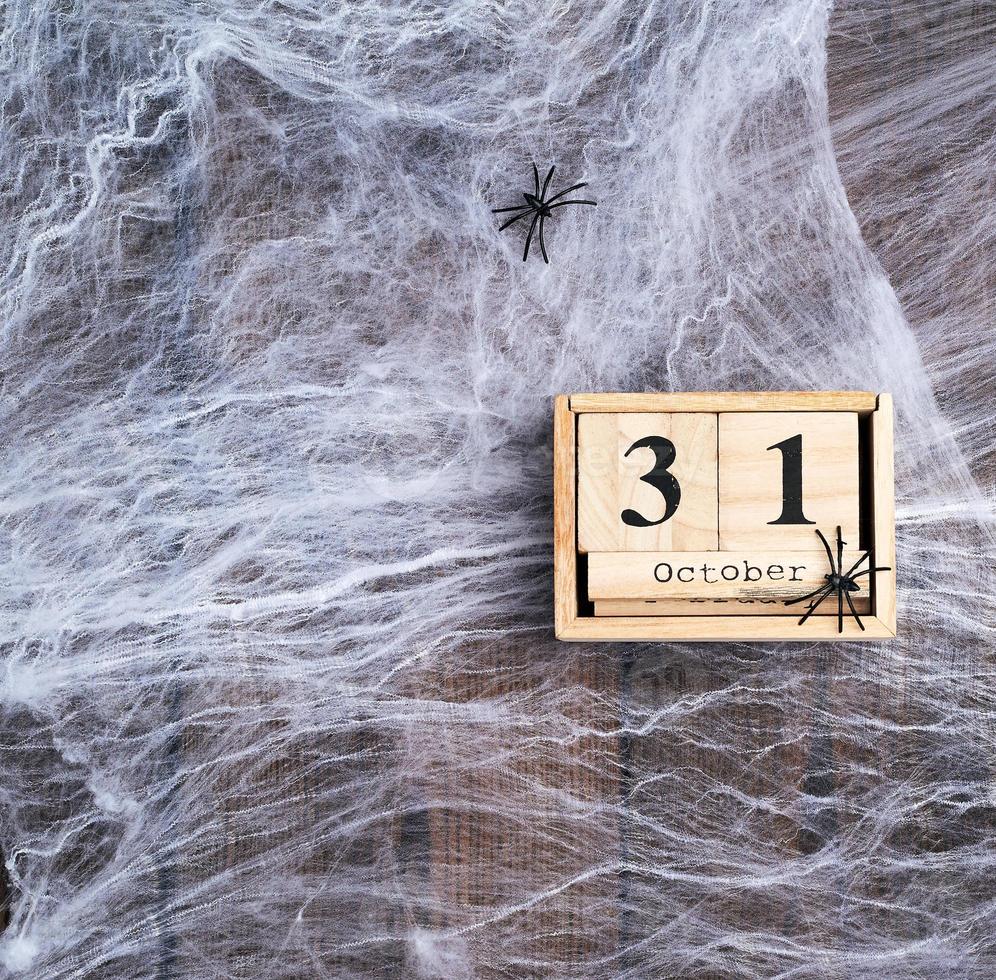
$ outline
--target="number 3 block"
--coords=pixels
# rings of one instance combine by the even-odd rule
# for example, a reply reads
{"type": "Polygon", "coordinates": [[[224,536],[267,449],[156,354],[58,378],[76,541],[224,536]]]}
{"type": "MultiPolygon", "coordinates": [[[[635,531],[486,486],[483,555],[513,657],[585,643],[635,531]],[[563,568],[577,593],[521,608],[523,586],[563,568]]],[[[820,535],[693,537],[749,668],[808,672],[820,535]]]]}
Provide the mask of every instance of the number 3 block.
{"type": "Polygon", "coordinates": [[[705,551],[718,549],[717,415],[700,413],[631,413],[582,413],[578,418],[578,547],[581,552],[705,551]]]}
{"type": "Polygon", "coordinates": [[[841,412],[786,412],[752,413],[720,413],[719,419],[719,534],[721,550],[807,550],[819,545],[815,532],[817,528],[832,542],[838,524],[849,547],[856,548],[859,543],[859,465],[857,413],[841,412]]]}

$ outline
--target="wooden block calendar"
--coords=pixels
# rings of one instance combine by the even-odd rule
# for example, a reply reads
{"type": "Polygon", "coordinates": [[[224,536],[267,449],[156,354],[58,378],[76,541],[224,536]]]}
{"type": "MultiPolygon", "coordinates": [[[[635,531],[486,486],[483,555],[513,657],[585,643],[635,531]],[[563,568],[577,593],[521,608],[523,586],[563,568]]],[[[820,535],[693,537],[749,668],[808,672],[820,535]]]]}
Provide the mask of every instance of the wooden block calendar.
{"type": "Polygon", "coordinates": [[[765,393],[586,394],[557,396],[555,410],[555,615],[557,637],[567,640],[741,640],[887,639],[896,634],[891,396],[862,392],[775,392],[765,393]]]}

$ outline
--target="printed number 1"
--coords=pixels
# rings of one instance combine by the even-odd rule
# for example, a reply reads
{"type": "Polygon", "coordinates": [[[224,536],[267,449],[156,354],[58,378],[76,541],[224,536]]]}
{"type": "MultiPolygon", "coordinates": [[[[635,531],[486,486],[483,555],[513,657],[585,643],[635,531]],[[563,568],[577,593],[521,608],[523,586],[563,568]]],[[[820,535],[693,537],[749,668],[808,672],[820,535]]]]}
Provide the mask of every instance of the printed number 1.
{"type": "Polygon", "coordinates": [[[621,515],[622,521],[629,526],[638,527],[648,527],[662,524],[672,516],[679,504],[681,493],[680,486],[675,476],[668,471],[668,467],[674,463],[676,455],[675,447],[671,441],[661,436],[648,436],[635,441],[624,454],[625,458],[636,449],[649,448],[655,453],[655,464],[653,469],[638,479],[655,488],[665,499],[665,513],[660,519],[653,521],[647,519],[633,509],[625,509],[621,515]]]}
{"type": "Polygon", "coordinates": [[[806,519],[803,513],[802,496],[802,435],[798,434],[767,448],[769,450],[779,449],[782,454],[782,514],[775,520],[766,522],[770,525],[808,525],[816,523],[806,519]]]}

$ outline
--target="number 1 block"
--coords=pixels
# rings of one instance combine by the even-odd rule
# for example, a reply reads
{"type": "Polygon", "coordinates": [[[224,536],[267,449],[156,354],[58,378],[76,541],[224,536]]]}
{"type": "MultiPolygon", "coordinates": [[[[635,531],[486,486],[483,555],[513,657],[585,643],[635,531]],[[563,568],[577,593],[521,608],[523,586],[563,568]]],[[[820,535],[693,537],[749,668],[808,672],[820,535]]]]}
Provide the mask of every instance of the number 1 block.
{"type": "Polygon", "coordinates": [[[719,414],[719,547],[726,551],[775,550],[810,550],[819,543],[815,532],[817,528],[833,543],[838,524],[850,549],[859,545],[859,478],[858,415],[850,412],[743,412],[719,414]]]}
{"type": "Polygon", "coordinates": [[[581,552],[708,551],[719,547],[717,468],[718,450],[717,415],[702,413],[583,413],[578,416],[578,548],[581,552]]]}

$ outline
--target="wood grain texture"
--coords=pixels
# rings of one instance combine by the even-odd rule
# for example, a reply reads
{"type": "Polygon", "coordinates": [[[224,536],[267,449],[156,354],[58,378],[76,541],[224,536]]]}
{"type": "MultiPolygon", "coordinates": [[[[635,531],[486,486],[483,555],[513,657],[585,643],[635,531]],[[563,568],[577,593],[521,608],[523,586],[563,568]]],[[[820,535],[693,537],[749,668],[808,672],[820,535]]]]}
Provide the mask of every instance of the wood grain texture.
{"type": "Polygon", "coordinates": [[[580,551],[689,551],[714,550],[718,547],[717,416],[713,414],[677,413],[591,413],[578,415],[578,547],[580,551]],[[631,510],[653,522],[666,513],[666,504],[661,492],[641,478],[655,469],[656,457],[652,448],[630,449],[640,439],[657,435],[670,441],[676,452],[668,470],[680,487],[680,501],[671,517],[662,523],[646,527],[631,526],[622,520],[623,511],[631,510]]]}
{"type": "MultiPolygon", "coordinates": [[[[800,611],[794,607],[786,607],[784,601],[775,599],[665,599],[661,600],[625,599],[596,600],[593,604],[595,616],[641,616],[645,617],[664,616],[787,616],[800,619],[800,611]]],[[[872,612],[870,596],[852,599],[859,616],[872,612]]],[[[829,603],[824,603],[814,615],[836,615],[836,606],[831,610],[829,603]]]]}
{"type": "Polygon", "coordinates": [[[560,395],[555,398],[554,413],[554,604],[555,632],[557,636],[573,622],[577,615],[576,493],[576,423],[574,414],[569,410],[569,396],[560,395]]]}
{"type": "Polygon", "coordinates": [[[864,631],[852,620],[845,619],[842,632],[838,633],[836,616],[813,616],[801,627],[795,618],[776,616],[747,616],[741,617],[713,616],[613,617],[586,616],[578,618],[558,633],[560,639],[569,641],[662,642],[799,641],[857,639],[866,641],[892,639],[895,635],[889,627],[875,616],[862,617],[864,631]]]}
{"type": "Polygon", "coordinates": [[[576,413],[597,412],[810,412],[844,411],[868,414],[876,409],[876,393],[864,391],[842,391],[838,392],[715,392],[655,393],[582,393],[570,395],[570,410],[576,413]]]}
{"type": "MultiPolygon", "coordinates": [[[[762,598],[786,599],[801,596],[825,585],[829,566],[826,552],[822,550],[805,552],[648,552],[644,553],[616,552],[590,553],[588,560],[588,598],[593,599],[717,599],[762,598]]],[[[850,550],[844,552],[844,569],[857,563],[862,552],[850,550]]],[[[865,577],[857,580],[861,590],[853,595],[868,596],[871,589],[865,577]]]]}
{"type": "Polygon", "coordinates": [[[892,394],[883,393],[879,397],[879,409],[873,414],[871,427],[873,482],[872,504],[873,514],[873,559],[875,565],[887,567],[892,570],[875,573],[874,594],[876,615],[895,634],[897,630],[894,462],[894,412],[892,394]]]}
{"type": "Polygon", "coordinates": [[[814,530],[818,529],[833,543],[838,524],[846,542],[857,545],[859,528],[859,478],[858,415],[847,412],[790,413],[724,413],[719,416],[719,495],[720,548],[725,551],[756,550],[809,550],[820,544],[814,530]],[[775,523],[783,514],[783,463],[786,453],[774,446],[797,435],[801,436],[802,512],[809,523],[775,523]]]}
{"type": "MultiPolygon", "coordinates": [[[[552,976],[586,976],[581,964],[612,953],[619,941],[618,917],[613,911],[619,888],[617,876],[586,874],[620,849],[622,828],[618,823],[584,817],[618,801],[619,724],[613,709],[619,696],[617,663],[611,658],[581,658],[556,666],[537,660],[537,649],[527,642],[503,638],[485,643],[473,640],[447,660],[439,673],[438,695],[451,717],[445,726],[430,726],[414,735],[420,751],[436,761],[425,774],[424,799],[432,802],[425,813],[430,846],[425,858],[428,879],[420,884],[438,911],[422,927],[440,931],[472,930],[483,921],[493,919],[501,936],[515,936],[517,952],[524,958],[556,966],[552,976]],[[507,725],[507,748],[500,765],[495,765],[493,740],[480,740],[475,707],[510,697],[527,704],[540,696],[552,668],[570,696],[563,699],[564,725],[581,734],[553,751],[541,740],[531,739],[528,711],[507,725]],[[470,765],[452,766],[453,754],[472,760],[470,765]],[[542,902],[530,901],[540,894],[547,896],[542,902]]],[[[472,973],[385,971],[384,977],[499,978],[536,975],[532,971],[512,974],[493,963],[478,961],[472,973]]],[[[335,976],[360,976],[346,971],[335,976]]]]}

